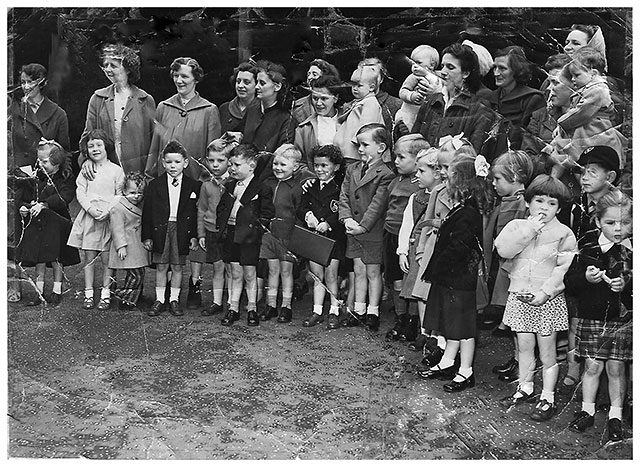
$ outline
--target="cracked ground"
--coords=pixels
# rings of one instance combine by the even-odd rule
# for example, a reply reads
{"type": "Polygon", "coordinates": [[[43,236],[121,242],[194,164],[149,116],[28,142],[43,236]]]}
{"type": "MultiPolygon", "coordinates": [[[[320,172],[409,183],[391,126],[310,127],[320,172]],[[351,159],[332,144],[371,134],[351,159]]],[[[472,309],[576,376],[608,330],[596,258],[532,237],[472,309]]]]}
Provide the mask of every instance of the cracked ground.
{"type": "MultiPolygon", "coordinates": [[[[509,339],[493,337],[489,331],[480,331],[475,365],[476,387],[457,394],[444,393],[441,381],[417,378],[422,354],[408,350],[405,342],[385,342],[384,334],[393,324],[393,315],[384,306],[380,331],[374,334],[361,327],[327,330],[324,323],[310,329],[300,326],[312,308],[310,294],[294,304],[294,318],[290,324],[278,324],[273,320],[252,328],[246,326],[246,313],[231,327],[220,326],[220,315],[201,317],[199,311],[185,310],[185,316],[178,318],[165,313],[152,319],[139,310],[81,310],[82,269],[78,265],[67,270],[72,287],[58,307],[27,307],[22,304],[34,295],[28,283],[23,286],[23,302],[8,306],[8,457],[18,458],[171,459],[632,459],[632,438],[612,444],[606,438],[606,407],[601,403],[594,427],[579,435],[565,429],[580,405],[580,390],[562,388],[558,383],[559,414],[546,423],[535,423],[527,417],[534,405],[524,404],[506,411],[497,401],[515,390],[514,384],[499,382],[490,367],[507,359],[512,351],[509,339]]],[[[206,306],[211,298],[211,266],[205,269],[203,298],[206,306]]],[[[145,283],[146,297],[151,295],[154,273],[149,269],[145,283]]],[[[536,389],[540,391],[540,375],[536,377],[536,389]]],[[[566,363],[560,363],[563,376],[566,363]]]]}

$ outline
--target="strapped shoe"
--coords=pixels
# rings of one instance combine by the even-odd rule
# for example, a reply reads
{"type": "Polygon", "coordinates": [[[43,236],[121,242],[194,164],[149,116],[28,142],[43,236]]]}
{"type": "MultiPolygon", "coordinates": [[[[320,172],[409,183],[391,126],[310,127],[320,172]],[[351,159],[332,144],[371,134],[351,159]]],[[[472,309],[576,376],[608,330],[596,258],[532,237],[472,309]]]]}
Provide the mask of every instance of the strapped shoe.
{"type": "Polygon", "coordinates": [[[459,392],[471,387],[475,387],[475,377],[473,372],[469,377],[465,378],[459,373],[457,373],[456,376],[460,376],[464,378],[462,381],[455,381],[455,379],[448,383],[443,386],[444,392],[459,392]]]}
{"type": "Polygon", "coordinates": [[[418,376],[424,379],[436,379],[445,380],[454,378],[457,373],[458,369],[455,365],[451,365],[450,367],[442,368],[437,364],[434,369],[429,368],[429,369],[418,372],[418,376]]]}
{"type": "Polygon", "coordinates": [[[535,393],[533,392],[529,394],[519,388],[513,395],[507,396],[501,399],[498,403],[503,407],[508,408],[519,405],[523,403],[530,402],[535,398],[535,393]]]}
{"type": "Polygon", "coordinates": [[[569,430],[574,432],[581,433],[585,431],[588,427],[592,427],[594,424],[594,416],[589,414],[585,411],[579,411],[581,412],[576,412],[575,417],[568,425],[569,430]]]}
{"type": "Polygon", "coordinates": [[[619,418],[610,418],[607,423],[608,437],[609,441],[620,441],[624,439],[624,432],[622,422],[619,418]]]}
{"type": "Polygon", "coordinates": [[[278,316],[278,315],[277,311],[275,307],[269,306],[267,305],[259,316],[259,320],[262,321],[267,321],[278,316]]]}
{"type": "Polygon", "coordinates": [[[229,309],[221,321],[221,325],[225,326],[229,326],[233,324],[233,322],[238,321],[239,319],[239,312],[229,309]]]}
{"type": "Polygon", "coordinates": [[[292,317],[292,310],[289,308],[285,307],[281,307],[277,320],[278,323],[288,323],[291,321],[292,317]]]}
{"type": "Polygon", "coordinates": [[[312,313],[312,316],[304,321],[303,323],[303,327],[312,327],[319,323],[323,323],[324,319],[323,315],[320,315],[316,313],[312,313]]]}
{"type": "Polygon", "coordinates": [[[338,329],[340,326],[339,318],[338,315],[334,314],[329,314],[327,328],[330,329],[338,329]]]}
{"type": "Polygon", "coordinates": [[[557,408],[555,404],[548,401],[542,398],[535,407],[530,416],[532,420],[540,422],[549,420],[556,414],[557,408]]]}

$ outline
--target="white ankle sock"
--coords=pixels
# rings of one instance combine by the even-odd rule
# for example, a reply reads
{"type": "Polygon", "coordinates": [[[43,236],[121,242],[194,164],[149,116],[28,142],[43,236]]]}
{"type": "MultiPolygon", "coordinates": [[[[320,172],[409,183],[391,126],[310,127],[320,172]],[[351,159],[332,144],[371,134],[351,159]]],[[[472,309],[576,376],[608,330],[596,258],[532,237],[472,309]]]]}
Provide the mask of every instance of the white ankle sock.
{"type": "Polygon", "coordinates": [[[60,294],[62,293],[62,282],[53,282],[53,293],[60,294]]]}
{"type": "Polygon", "coordinates": [[[103,287],[101,290],[101,299],[108,299],[110,298],[110,294],[111,292],[109,287],[103,287]]]}
{"type": "Polygon", "coordinates": [[[369,305],[368,304],[366,313],[369,314],[376,315],[374,316],[379,316],[379,307],[377,306],[369,305]]]}
{"type": "Polygon", "coordinates": [[[157,287],[155,288],[156,292],[156,300],[162,303],[166,302],[165,301],[165,291],[166,287],[157,287]]]}
{"type": "Polygon", "coordinates": [[[616,419],[622,420],[622,407],[618,407],[610,406],[608,417],[608,419],[609,419],[618,418],[616,419]]]}
{"type": "Polygon", "coordinates": [[[332,305],[329,310],[329,314],[339,315],[339,308],[336,304],[336,306],[332,305]]]}
{"type": "Polygon", "coordinates": [[[354,310],[355,314],[360,315],[364,315],[366,311],[366,303],[360,302],[355,302],[354,306],[354,310]]]}
{"type": "Polygon", "coordinates": [[[320,315],[322,315],[322,305],[313,305],[313,313],[320,315]]]}
{"type": "Polygon", "coordinates": [[[596,415],[595,414],[595,403],[590,403],[582,402],[582,410],[592,416],[596,415]]]}
{"type": "Polygon", "coordinates": [[[171,287],[170,290],[170,296],[169,300],[170,302],[175,301],[179,301],[180,287],[171,287]]]}
{"type": "Polygon", "coordinates": [[[42,294],[44,290],[44,281],[35,281],[36,287],[36,288],[40,294],[42,294]]]}
{"type": "Polygon", "coordinates": [[[223,293],[223,289],[213,289],[213,302],[214,304],[221,305],[222,303],[223,293]]]}
{"type": "Polygon", "coordinates": [[[551,403],[552,405],[555,401],[554,392],[552,391],[547,391],[543,390],[540,397],[541,400],[545,400],[551,403]]]}

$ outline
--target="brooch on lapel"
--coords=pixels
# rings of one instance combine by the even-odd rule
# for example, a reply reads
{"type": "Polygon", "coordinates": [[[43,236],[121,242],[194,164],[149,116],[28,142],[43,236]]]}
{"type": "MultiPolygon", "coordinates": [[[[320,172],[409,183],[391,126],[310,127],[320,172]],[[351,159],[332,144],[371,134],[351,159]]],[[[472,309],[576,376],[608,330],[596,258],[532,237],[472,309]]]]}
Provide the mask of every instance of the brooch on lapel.
{"type": "Polygon", "coordinates": [[[339,212],[338,211],[338,201],[334,199],[335,200],[331,200],[330,204],[330,208],[333,213],[339,212]]]}

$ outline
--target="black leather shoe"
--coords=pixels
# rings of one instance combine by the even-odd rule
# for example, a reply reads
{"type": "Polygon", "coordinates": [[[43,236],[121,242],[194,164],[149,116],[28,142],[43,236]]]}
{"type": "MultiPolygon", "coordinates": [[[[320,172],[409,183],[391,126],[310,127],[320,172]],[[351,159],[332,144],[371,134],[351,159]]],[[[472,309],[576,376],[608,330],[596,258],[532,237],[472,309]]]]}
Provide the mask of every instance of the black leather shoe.
{"type": "Polygon", "coordinates": [[[268,306],[267,305],[259,316],[259,320],[262,321],[267,321],[278,316],[278,315],[277,311],[275,307],[268,306]]]}
{"type": "Polygon", "coordinates": [[[532,412],[530,416],[532,420],[540,422],[549,420],[555,415],[557,411],[557,407],[555,404],[543,399],[541,399],[536,406],[532,412]]]}
{"type": "Polygon", "coordinates": [[[607,425],[608,437],[609,441],[619,441],[624,439],[624,435],[622,423],[620,419],[616,418],[612,418],[608,420],[607,425]]]}
{"type": "Polygon", "coordinates": [[[594,416],[590,415],[585,411],[580,411],[575,414],[575,418],[569,423],[568,427],[570,431],[581,433],[585,431],[588,427],[592,427],[594,424],[594,416]]]}
{"type": "Polygon", "coordinates": [[[499,403],[502,407],[507,408],[534,401],[535,399],[535,393],[533,392],[529,394],[525,392],[521,389],[518,389],[515,394],[500,399],[499,403]]]}
{"type": "Polygon", "coordinates": [[[180,307],[179,302],[174,300],[170,302],[169,307],[169,313],[174,316],[183,316],[184,313],[180,307]]]}
{"type": "Polygon", "coordinates": [[[408,348],[413,351],[423,351],[424,348],[428,339],[428,338],[425,334],[420,334],[416,339],[414,342],[409,343],[408,348]]]}
{"type": "Polygon", "coordinates": [[[501,365],[497,365],[492,368],[492,372],[497,375],[509,373],[513,371],[514,369],[518,369],[518,361],[514,358],[516,357],[512,357],[507,361],[501,365]]]}
{"type": "Polygon", "coordinates": [[[229,326],[233,324],[233,322],[238,321],[239,319],[239,312],[231,310],[228,310],[224,317],[223,317],[221,321],[221,325],[225,326],[229,326]]]}
{"type": "Polygon", "coordinates": [[[458,368],[454,365],[446,368],[440,368],[438,365],[437,368],[432,370],[431,368],[418,372],[418,376],[424,379],[436,379],[445,380],[452,379],[457,373],[458,368]]]}
{"type": "Polygon", "coordinates": [[[501,381],[508,382],[512,382],[518,380],[519,376],[519,369],[517,365],[511,372],[507,373],[502,373],[498,374],[498,379],[501,381]]]}
{"type": "Polygon", "coordinates": [[[338,329],[340,326],[339,318],[338,315],[333,314],[329,314],[327,328],[330,329],[338,329]]]}
{"type": "Polygon", "coordinates": [[[212,303],[209,307],[205,308],[202,309],[201,314],[203,316],[211,316],[215,314],[220,313],[222,310],[222,305],[217,305],[219,304],[212,303]]]}
{"type": "Polygon", "coordinates": [[[379,316],[377,315],[371,314],[367,314],[365,324],[370,331],[374,332],[378,331],[379,327],[379,316]]]}
{"type": "Polygon", "coordinates": [[[164,310],[165,308],[165,304],[157,300],[153,303],[153,304],[151,308],[147,311],[147,315],[150,316],[157,316],[161,314],[164,310]]]}
{"type": "Polygon", "coordinates": [[[444,354],[444,350],[437,346],[434,350],[426,354],[422,360],[422,364],[430,368],[434,366],[439,363],[441,359],[444,354]]]}
{"type": "Polygon", "coordinates": [[[285,307],[281,307],[277,320],[278,323],[288,323],[291,321],[292,317],[292,310],[289,308],[285,307]]]}
{"type": "Polygon", "coordinates": [[[47,303],[51,306],[56,306],[60,304],[62,298],[61,294],[53,293],[52,293],[47,301],[47,303]]]}
{"type": "Polygon", "coordinates": [[[312,327],[319,323],[325,322],[324,321],[324,317],[323,315],[319,315],[316,313],[312,313],[312,316],[304,321],[303,323],[303,327],[312,327]]]}
{"type": "Polygon", "coordinates": [[[405,325],[401,330],[399,335],[399,339],[403,341],[415,341],[418,336],[420,329],[418,316],[410,315],[405,325]]]}
{"type": "Polygon", "coordinates": [[[259,320],[257,312],[254,310],[250,311],[248,311],[247,320],[247,325],[250,326],[258,326],[259,324],[259,320]]]}
{"type": "MultiPolygon", "coordinates": [[[[445,392],[459,392],[471,387],[475,387],[475,377],[473,373],[467,378],[465,378],[461,381],[456,381],[454,380],[442,386],[445,392]]],[[[458,372],[455,376],[462,376],[458,372]]]]}
{"type": "Polygon", "coordinates": [[[400,339],[400,335],[404,327],[405,328],[409,318],[408,314],[404,313],[396,316],[394,327],[388,331],[385,335],[385,341],[396,341],[400,339]]]}
{"type": "Polygon", "coordinates": [[[199,278],[194,285],[191,276],[188,282],[189,286],[187,300],[187,309],[198,309],[202,306],[201,289],[201,281],[199,278]]]}
{"type": "Polygon", "coordinates": [[[356,327],[364,324],[365,320],[365,315],[358,315],[352,312],[347,312],[347,316],[342,320],[341,325],[344,327],[356,327]]]}

